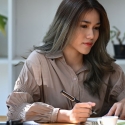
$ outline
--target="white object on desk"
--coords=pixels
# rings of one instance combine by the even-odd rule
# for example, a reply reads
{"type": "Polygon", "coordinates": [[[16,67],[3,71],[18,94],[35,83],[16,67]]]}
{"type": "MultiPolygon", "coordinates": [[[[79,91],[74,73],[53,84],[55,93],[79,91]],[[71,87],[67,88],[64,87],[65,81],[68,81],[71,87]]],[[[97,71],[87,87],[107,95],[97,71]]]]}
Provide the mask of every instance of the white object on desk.
{"type": "Polygon", "coordinates": [[[40,124],[33,121],[26,121],[28,122],[24,122],[23,125],[38,125],[40,124]]]}

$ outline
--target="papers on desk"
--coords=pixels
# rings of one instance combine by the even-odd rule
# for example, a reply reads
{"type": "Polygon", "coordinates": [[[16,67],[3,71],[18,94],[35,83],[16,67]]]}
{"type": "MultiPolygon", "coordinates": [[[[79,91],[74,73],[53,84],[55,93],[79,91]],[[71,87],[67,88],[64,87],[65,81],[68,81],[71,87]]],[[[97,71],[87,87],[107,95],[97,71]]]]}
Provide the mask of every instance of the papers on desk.
{"type": "MultiPolygon", "coordinates": [[[[89,118],[86,120],[92,123],[93,122],[97,122],[97,119],[101,117],[96,117],[98,118],[89,118]]],[[[125,125],[125,120],[122,120],[118,119],[117,124],[118,125],[125,125]]],[[[93,125],[95,124],[91,124],[89,125],[93,125]]],[[[98,123],[96,124],[98,125],[98,123]]]]}

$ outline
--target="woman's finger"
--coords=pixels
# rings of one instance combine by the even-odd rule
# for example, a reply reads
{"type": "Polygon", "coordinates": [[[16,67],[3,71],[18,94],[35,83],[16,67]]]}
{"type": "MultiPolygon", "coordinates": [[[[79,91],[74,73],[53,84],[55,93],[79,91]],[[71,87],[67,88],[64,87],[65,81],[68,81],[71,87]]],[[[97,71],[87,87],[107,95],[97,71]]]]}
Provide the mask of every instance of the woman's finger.
{"type": "Polygon", "coordinates": [[[119,118],[123,120],[125,120],[125,104],[123,107],[122,105],[121,113],[119,114],[119,118]]]}
{"type": "Polygon", "coordinates": [[[115,104],[117,108],[116,109],[114,115],[116,116],[120,116],[120,115],[122,108],[123,108],[121,103],[117,103],[115,104]]]}
{"type": "Polygon", "coordinates": [[[74,108],[74,112],[91,112],[91,108],[87,108],[83,107],[85,108],[78,107],[80,108],[76,107],[78,108],[74,108]]]}
{"type": "Polygon", "coordinates": [[[97,103],[90,102],[87,103],[90,104],[93,108],[96,104],[97,103]]]}
{"type": "Polygon", "coordinates": [[[87,120],[87,118],[79,118],[79,122],[86,122],[87,120]]]}
{"type": "Polygon", "coordinates": [[[90,117],[90,113],[84,112],[80,113],[79,113],[76,115],[80,118],[86,118],[90,117]]]}
{"type": "Polygon", "coordinates": [[[92,107],[88,102],[86,103],[76,103],[75,105],[76,109],[77,107],[80,108],[78,107],[85,108],[92,108],[92,107]]]}
{"type": "Polygon", "coordinates": [[[111,116],[114,115],[117,107],[116,105],[113,105],[107,114],[107,116],[111,116]]]}

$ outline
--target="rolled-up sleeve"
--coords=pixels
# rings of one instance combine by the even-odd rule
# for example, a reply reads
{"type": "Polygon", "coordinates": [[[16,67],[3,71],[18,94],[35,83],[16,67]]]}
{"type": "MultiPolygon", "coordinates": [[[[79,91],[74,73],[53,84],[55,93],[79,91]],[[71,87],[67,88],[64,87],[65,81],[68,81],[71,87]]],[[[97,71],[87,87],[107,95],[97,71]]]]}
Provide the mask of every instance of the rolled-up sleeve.
{"type": "Polygon", "coordinates": [[[114,100],[119,101],[123,99],[124,97],[125,99],[125,75],[121,67],[117,65],[115,65],[115,68],[116,72],[112,74],[110,78],[110,82],[111,86],[110,95],[109,94],[110,98],[112,98],[114,100]]]}
{"type": "Polygon", "coordinates": [[[17,80],[15,85],[14,90],[8,97],[6,102],[8,109],[8,111],[7,116],[8,120],[14,120],[21,119],[24,121],[35,120],[33,121],[40,122],[56,122],[57,116],[59,109],[39,101],[41,100],[40,93],[40,88],[37,82],[41,82],[43,81],[38,79],[42,78],[40,76],[41,71],[40,73],[41,68],[40,64],[36,63],[38,59],[36,59],[34,63],[30,60],[26,60],[26,61],[17,80]]]}

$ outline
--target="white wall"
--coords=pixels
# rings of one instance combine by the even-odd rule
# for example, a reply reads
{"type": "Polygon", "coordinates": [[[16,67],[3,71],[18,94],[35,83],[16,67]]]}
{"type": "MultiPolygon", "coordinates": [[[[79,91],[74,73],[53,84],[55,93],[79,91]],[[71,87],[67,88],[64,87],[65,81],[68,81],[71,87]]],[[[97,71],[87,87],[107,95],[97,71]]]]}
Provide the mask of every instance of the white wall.
{"type": "Polygon", "coordinates": [[[8,2],[7,1],[9,0],[0,0],[0,14],[7,16],[8,14],[7,4],[8,2]]]}
{"type": "Polygon", "coordinates": [[[16,47],[15,53],[18,55],[23,55],[31,49],[33,45],[38,44],[41,42],[47,31],[53,19],[58,6],[62,0],[35,0],[35,3],[34,0],[18,0],[17,2],[16,0],[16,5],[17,5],[15,9],[17,10],[16,13],[16,29],[15,35],[17,36],[15,41],[16,47]],[[22,9],[23,6],[23,11],[22,9]]]}

